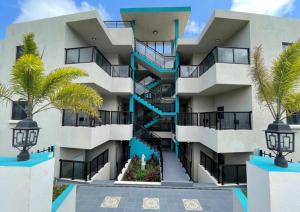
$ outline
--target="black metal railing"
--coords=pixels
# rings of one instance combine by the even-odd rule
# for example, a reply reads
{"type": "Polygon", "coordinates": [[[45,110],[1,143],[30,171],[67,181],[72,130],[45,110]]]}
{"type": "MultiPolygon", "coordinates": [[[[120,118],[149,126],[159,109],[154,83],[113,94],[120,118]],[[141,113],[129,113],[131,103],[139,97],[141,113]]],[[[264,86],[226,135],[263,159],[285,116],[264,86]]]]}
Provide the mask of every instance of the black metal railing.
{"type": "Polygon", "coordinates": [[[74,180],[75,179],[84,180],[86,181],[91,179],[108,161],[108,156],[109,152],[108,149],[107,149],[92,160],[87,162],[85,161],[66,160],[60,159],[60,173],[59,177],[62,178],[66,178],[74,180]]]}
{"type": "Polygon", "coordinates": [[[66,50],[65,60],[65,64],[89,63],[94,62],[99,66],[108,74],[113,77],[131,77],[131,67],[128,65],[112,65],[105,57],[96,47],[92,46],[88,47],[70,48],[68,48],[66,50]]]}
{"type": "Polygon", "coordinates": [[[200,165],[202,165],[217,181],[223,185],[226,183],[236,183],[234,184],[247,183],[246,166],[245,164],[220,164],[216,161],[204,153],[204,152],[200,151],[200,165]]]}
{"type": "Polygon", "coordinates": [[[167,56],[160,53],[154,49],[143,42],[141,41],[135,40],[135,51],[144,56],[159,66],[164,69],[175,69],[175,65],[176,57],[174,56],[167,56]]]}
{"type": "Polygon", "coordinates": [[[104,21],[105,26],[108,28],[130,28],[132,27],[132,23],[129,21],[104,21]]]}
{"type": "Polygon", "coordinates": [[[199,65],[184,65],[180,66],[180,72],[179,76],[183,78],[192,78],[199,77],[211,68],[214,64],[218,63],[239,64],[250,64],[250,57],[249,48],[241,48],[221,47],[215,47],[202,61],[199,65]]]}
{"type": "Polygon", "coordinates": [[[179,154],[178,152],[179,156],[179,159],[186,172],[189,176],[190,177],[190,181],[192,181],[193,180],[192,175],[192,160],[191,160],[187,157],[183,148],[180,144],[179,147],[179,154]]]}
{"type": "Polygon", "coordinates": [[[64,110],[63,109],[62,122],[62,126],[84,127],[93,127],[110,124],[114,124],[125,125],[130,124],[132,123],[131,118],[131,112],[123,111],[109,111],[99,110],[99,116],[95,117],[91,117],[85,114],[81,113],[75,113],[70,111],[64,110]]]}
{"type": "Polygon", "coordinates": [[[175,99],[173,98],[165,98],[163,97],[161,92],[154,92],[147,88],[142,84],[137,82],[134,83],[135,94],[139,95],[142,98],[149,103],[153,105],[161,110],[166,112],[170,112],[175,111],[175,99]]]}
{"type": "Polygon", "coordinates": [[[181,113],[177,114],[178,116],[178,125],[185,126],[200,126],[217,129],[217,130],[234,129],[236,130],[247,129],[247,130],[252,129],[252,122],[251,118],[252,116],[252,112],[221,112],[218,111],[214,112],[192,113],[181,113]]]}
{"type": "Polygon", "coordinates": [[[49,147],[41,149],[37,149],[36,151],[31,152],[31,154],[37,153],[48,152],[52,152],[54,155],[55,146],[49,146],[49,147]]]}
{"type": "Polygon", "coordinates": [[[173,42],[171,41],[142,41],[144,44],[150,47],[161,54],[164,55],[174,56],[175,54],[175,52],[173,48],[172,49],[173,42]]]}
{"type": "Polygon", "coordinates": [[[300,123],[300,112],[297,112],[287,117],[287,124],[292,125],[299,125],[300,123]]]}
{"type": "MultiPolygon", "coordinates": [[[[268,153],[262,150],[259,150],[259,156],[273,158],[277,157],[270,152],[268,153]]],[[[292,163],[294,161],[291,159],[287,161],[290,162],[292,163]]],[[[299,162],[300,164],[300,161],[299,162]]]]}

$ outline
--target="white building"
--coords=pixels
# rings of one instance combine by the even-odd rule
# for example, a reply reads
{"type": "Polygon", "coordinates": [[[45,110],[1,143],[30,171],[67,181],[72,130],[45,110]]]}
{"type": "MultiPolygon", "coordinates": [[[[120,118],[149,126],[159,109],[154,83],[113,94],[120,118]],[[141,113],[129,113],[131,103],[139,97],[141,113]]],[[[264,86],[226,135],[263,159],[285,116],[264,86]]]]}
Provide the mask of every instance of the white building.
{"type": "MultiPolygon", "coordinates": [[[[204,167],[222,183],[245,182],[245,162],[257,148],[267,150],[263,131],[272,120],[270,113],[264,105],[259,105],[256,98],[256,91],[249,76],[249,71],[251,64],[250,54],[256,46],[262,45],[264,59],[268,66],[282,51],[285,46],[297,40],[300,36],[300,21],[269,16],[227,11],[215,11],[200,36],[196,39],[182,38],[191,11],[191,7],[176,7],[172,8],[121,8],[122,21],[107,22],[101,19],[96,11],[87,12],[9,25],[5,39],[0,42],[0,82],[9,83],[10,71],[21,49],[22,39],[25,33],[33,32],[40,52],[43,52],[43,60],[47,73],[56,68],[64,66],[74,66],[87,70],[89,77],[82,78],[77,82],[89,85],[98,91],[103,97],[104,103],[99,112],[101,119],[93,119],[81,114],[72,114],[67,111],[53,110],[38,114],[35,118],[41,128],[38,144],[32,150],[41,149],[52,145],[56,145],[56,177],[88,180],[106,162],[110,162],[110,178],[114,179],[119,172],[125,159],[136,154],[148,156],[154,152],[159,157],[159,145],[162,151],[171,151],[181,161],[187,172],[194,181],[205,182],[213,181],[204,167]]],[[[11,104],[0,104],[0,156],[17,155],[17,150],[11,147],[12,129],[24,114],[11,104]]],[[[288,156],[295,161],[300,161],[300,147],[297,143],[300,137],[296,134],[296,152],[288,156]]],[[[300,120],[295,117],[289,124],[299,124],[300,120]]]]}

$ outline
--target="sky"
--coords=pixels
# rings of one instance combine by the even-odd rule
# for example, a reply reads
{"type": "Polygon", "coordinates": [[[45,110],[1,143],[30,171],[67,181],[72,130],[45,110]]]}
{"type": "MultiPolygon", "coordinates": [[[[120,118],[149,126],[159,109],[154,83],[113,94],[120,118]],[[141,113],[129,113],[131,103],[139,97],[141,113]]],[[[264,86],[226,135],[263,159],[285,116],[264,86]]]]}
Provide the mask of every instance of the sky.
{"type": "Polygon", "coordinates": [[[0,0],[0,40],[4,39],[7,26],[13,23],[21,22],[67,14],[97,9],[103,20],[121,20],[120,13],[120,8],[133,7],[162,7],[166,6],[170,7],[175,6],[190,6],[192,9],[191,14],[185,33],[184,37],[197,37],[211,16],[215,9],[231,10],[236,11],[249,12],[262,14],[287,17],[300,19],[300,0],[0,0]]]}

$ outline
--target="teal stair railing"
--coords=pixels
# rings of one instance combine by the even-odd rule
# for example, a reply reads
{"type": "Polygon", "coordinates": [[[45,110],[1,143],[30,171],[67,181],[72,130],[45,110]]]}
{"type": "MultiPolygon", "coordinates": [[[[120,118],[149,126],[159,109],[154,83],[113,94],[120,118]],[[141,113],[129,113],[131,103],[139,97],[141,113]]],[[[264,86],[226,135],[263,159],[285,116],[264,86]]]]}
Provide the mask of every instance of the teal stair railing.
{"type": "Polygon", "coordinates": [[[167,56],[160,53],[146,44],[140,41],[136,40],[135,41],[135,51],[149,60],[153,62],[161,68],[164,69],[175,69],[175,65],[176,57],[174,56],[167,56]]]}

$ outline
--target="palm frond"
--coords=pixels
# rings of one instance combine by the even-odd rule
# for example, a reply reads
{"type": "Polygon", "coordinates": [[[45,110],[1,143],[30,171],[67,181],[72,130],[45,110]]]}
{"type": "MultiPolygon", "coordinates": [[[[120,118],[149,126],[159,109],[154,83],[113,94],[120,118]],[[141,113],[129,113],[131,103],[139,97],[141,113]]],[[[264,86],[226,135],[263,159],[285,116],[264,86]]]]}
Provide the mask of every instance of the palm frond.
{"type": "Polygon", "coordinates": [[[37,46],[34,40],[34,33],[30,32],[32,33],[28,33],[24,35],[23,40],[23,46],[24,52],[22,53],[27,54],[32,54],[37,56],[39,55],[37,46]]]}
{"type": "Polygon", "coordinates": [[[288,47],[274,62],[272,68],[273,83],[274,91],[277,93],[278,99],[281,102],[284,97],[294,92],[294,88],[299,84],[300,76],[300,40],[298,40],[298,41],[288,47]]]}
{"type": "Polygon", "coordinates": [[[13,89],[22,97],[28,97],[28,94],[35,96],[40,93],[40,88],[43,77],[44,68],[41,59],[37,56],[31,54],[27,54],[22,56],[17,60],[17,61],[13,68],[11,76],[11,82],[13,86],[13,89]]]}
{"type": "Polygon", "coordinates": [[[250,75],[254,84],[257,89],[257,97],[260,103],[266,103],[270,110],[274,118],[275,118],[276,112],[273,103],[275,96],[274,90],[273,90],[272,86],[272,82],[270,79],[269,71],[267,69],[264,64],[264,60],[262,56],[262,47],[260,46],[254,49],[253,58],[253,62],[251,68],[250,75]]]}
{"type": "Polygon", "coordinates": [[[286,113],[288,117],[289,116],[295,113],[300,111],[300,93],[298,92],[299,93],[294,93],[284,97],[283,99],[283,103],[282,103],[284,108],[286,113]]]}
{"type": "Polygon", "coordinates": [[[50,101],[52,105],[59,109],[65,109],[70,110],[76,112],[82,112],[88,114],[92,116],[96,116],[98,114],[98,110],[102,104],[103,100],[101,96],[93,89],[87,86],[79,84],[72,83],[68,83],[70,84],[67,84],[54,94],[50,96],[50,101]]]}
{"type": "Polygon", "coordinates": [[[5,101],[12,101],[13,90],[9,87],[8,86],[1,83],[0,84],[0,102],[5,101]]]}
{"type": "Polygon", "coordinates": [[[69,83],[76,79],[80,77],[87,76],[88,76],[86,72],[80,69],[73,67],[62,67],[64,68],[59,68],[55,70],[45,77],[43,81],[41,83],[41,89],[40,98],[37,100],[39,101],[46,97],[46,98],[50,96],[58,90],[67,83],[69,83]]]}

